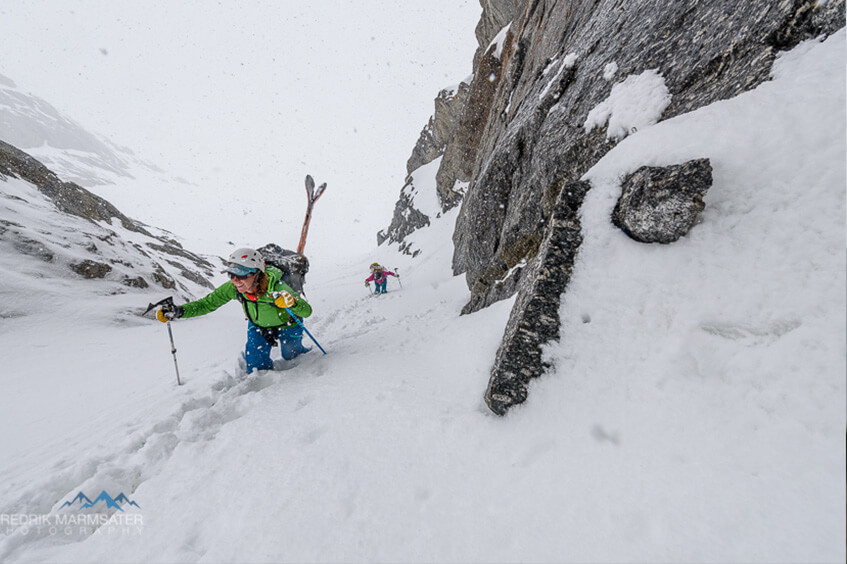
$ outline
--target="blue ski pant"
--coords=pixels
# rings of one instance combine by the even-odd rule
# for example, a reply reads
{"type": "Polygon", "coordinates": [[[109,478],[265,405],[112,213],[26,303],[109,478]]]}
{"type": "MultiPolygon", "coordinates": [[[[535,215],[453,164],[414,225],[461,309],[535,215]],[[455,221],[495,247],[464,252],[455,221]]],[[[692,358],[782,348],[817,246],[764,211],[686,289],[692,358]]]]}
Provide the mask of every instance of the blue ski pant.
{"type": "MultiPolygon", "coordinates": [[[[245,350],[245,358],[247,374],[255,370],[269,370],[273,368],[273,363],[271,356],[272,346],[254,323],[248,321],[247,340],[245,350]]],[[[298,325],[284,329],[280,329],[278,338],[281,355],[285,360],[290,360],[301,354],[307,352],[312,349],[304,347],[302,343],[303,328],[298,325]]]]}
{"type": "Polygon", "coordinates": [[[376,294],[385,293],[387,292],[387,277],[386,277],[380,282],[374,282],[375,284],[375,289],[374,293],[376,294]]]}

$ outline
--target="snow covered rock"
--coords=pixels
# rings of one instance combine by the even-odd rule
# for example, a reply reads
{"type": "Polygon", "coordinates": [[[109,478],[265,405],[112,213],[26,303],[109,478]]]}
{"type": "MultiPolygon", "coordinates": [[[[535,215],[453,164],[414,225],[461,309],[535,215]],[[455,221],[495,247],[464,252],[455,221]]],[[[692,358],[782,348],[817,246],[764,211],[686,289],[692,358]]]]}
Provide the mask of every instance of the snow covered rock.
{"type": "Polygon", "coordinates": [[[419,252],[405,237],[417,230],[430,225],[432,218],[430,214],[436,215],[454,205],[461,197],[454,188],[455,182],[451,183],[445,197],[441,198],[441,192],[436,185],[438,200],[438,210],[434,209],[423,210],[421,203],[415,201],[416,188],[414,179],[422,168],[443,156],[446,146],[455,134],[462,111],[464,111],[469,93],[469,84],[462,82],[456,87],[443,89],[435,99],[435,112],[422,131],[407,163],[407,178],[395,206],[391,223],[387,228],[377,233],[377,244],[397,243],[401,252],[414,256],[419,252]],[[445,206],[444,201],[452,204],[445,206]]]}
{"type": "Polygon", "coordinates": [[[483,10],[476,28],[475,33],[479,46],[474,56],[474,67],[476,70],[478,61],[483,55],[492,41],[503,28],[520,17],[525,8],[526,2],[522,0],[481,0],[480,3],[483,10]]]}
{"type": "MultiPolygon", "coordinates": [[[[825,3],[811,1],[775,3],[763,0],[732,4],[716,0],[662,4],[641,0],[622,6],[614,0],[593,3],[554,2],[541,11],[536,3],[527,3],[502,47],[504,67],[484,122],[476,128],[479,141],[471,179],[455,229],[454,273],[464,273],[475,303],[490,303],[491,299],[475,294],[487,291],[519,262],[532,260],[538,242],[545,236],[557,189],[563,181],[579,179],[615,145],[661,121],[750,90],[767,80],[776,54],[810,37],[831,33],[844,26],[844,0],[825,3]]],[[[477,71],[471,87],[488,78],[477,71]]]]}
{"type": "Polygon", "coordinates": [[[50,280],[69,278],[96,281],[99,294],[113,294],[153,287],[175,290],[181,297],[187,298],[213,287],[208,280],[215,275],[215,267],[206,259],[186,250],[167,232],[145,225],[126,216],[108,202],[76,184],[63,181],[37,159],[0,140],[0,249],[6,263],[0,282],[0,291],[8,308],[14,308],[15,296],[22,288],[34,285],[44,293],[57,286],[50,280]]]}
{"type": "Polygon", "coordinates": [[[612,222],[635,240],[646,243],[671,243],[686,235],[695,224],[705,206],[703,198],[712,183],[712,170],[708,159],[696,159],[683,164],[669,167],[642,167],[623,181],[622,192],[612,214],[612,222]]]}
{"type": "MultiPolygon", "coordinates": [[[[525,354],[514,336],[529,335],[529,342],[540,343],[557,332],[532,326],[555,318],[532,314],[539,284],[547,296],[566,290],[564,285],[555,290],[555,279],[534,280],[535,268],[526,265],[546,264],[545,243],[559,236],[553,231],[562,188],[580,180],[613,148],[642,134],[656,124],[753,90],[768,80],[778,54],[814,37],[830,35],[845,26],[845,0],[780,2],[761,0],[733,4],[718,0],[703,0],[658,4],[649,0],[636,0],[623,5],[616,0],[577,3],[555,0],[542,5],[537,2],[483,2],[483,14],[477,30],[480,47],[474,58],[474,71],[466,102],[438,167],[436,192],[443,211],[461,203],[453,235],[453,274],[464,274],[471,295],[462,313],[471,313],[518,293],[513,318],[522,320],[519,327],[508,326],[491,380],[509,381],[520,372],[520,382],[544,371],[538,354],[525,354]]],[[[640,223],[631,233],[640,240],[670,242],[688,231],[702,209],[702,189],[699,198],[693,191],[685,204],[672,198],[653,202],[656,213],[633,209],[626,220],[626,198],[616,216],[621,225],[640,223]]],[[[428,224],[407,196],[408,182],[398,205],[391,237],[381,233],[377,240],[404,243],[411,232],[428,224]]],[[[520,383],[504,395],[521,401],[520,383]]],[[[486,396],[500,402],[495,382],[486,396]]],[[[570,237],[570,244],[579,244],[579,237],[570,237]]]]}
{"type": "Polygon", "coordinates": [[[385,241],[392,243],[398,243],[400,251],[413,256],[417,255],[419,251],[411,247],[410,243],[405,240],[407,236],[418,229],[430,225],[430,217],[419,209],[416,205],[414,197],[414,176],[409,175],[399,197],[395,205],[392,221],[388,228],[377,233],[377,242],[380,246],[385,241]]]}
{"type": "MultiPolygon", "coordinates": [[[[472,296],[462,312],[470,313],[517,292],[515,306],[493,369],[485,401],[495,413],[504,413],[510,404],[523,402],[526,381],[546,370],[537,347],[547,339],[557,338],[558,315],[537,315],[539,285],[547,298],[564,291],[567,278],[534,280],[535,273],[519,266],[545,263],[544,242],[556,237],[555,216],[562,187],[582,178],[611,148],[663,121],[751,90],[768,80],[776,54],[810,38],[833,33],[844,25],[844,0],[825,3],[810,1],[774,4],[763,0],[731,5],[716,0],[660,4],[642,0],[622,6],[611,0],[595,3],[554,2],[541,11],[536,3],[525,3],[522,14],[512,24],[500,47],[502,67],[495,76],[476,70],[469,105],[484,99],[472,96],[483,80],[497,82],[486,111],[476,111],[485,118],[475,124],[476,150],[461,152],[471,161],[462,165],[472,172],[454,231],[453,273],[464,273],[472,296]]],[[[571,237],[571,244],[579,244],[579,237],[571,237]]],[[[455,149],[448,145],[445,156],[455,149]]]]}

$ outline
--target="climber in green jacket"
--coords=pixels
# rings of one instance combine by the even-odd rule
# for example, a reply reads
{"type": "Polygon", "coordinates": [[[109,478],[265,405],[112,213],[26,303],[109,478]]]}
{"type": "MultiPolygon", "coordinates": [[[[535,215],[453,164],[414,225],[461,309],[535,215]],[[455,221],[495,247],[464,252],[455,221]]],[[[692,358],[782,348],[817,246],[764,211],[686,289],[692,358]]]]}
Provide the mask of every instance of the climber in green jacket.
{"type": "Polygon", "coordinates": [[[312,312],[311,305],[282,280],[282,271],[272,266],[266,266],[264,259],[258,251],[248,248],[238,248],[229,256],[226,271],[230,279],[203,298],[180,305],[169,306],[165,304],[157,312],[157,319],[163,322],[178,318],[188,318],[204,315],[213,311],[235,298],[240,301],[248,322],[247,341],[244,356],[247,371],[273,369],[273,364],[270,355],[272,347],[279,343],[282,357],[288,361],[310,349],[302,345],[303,327],[288,312],[300,318],[309,317],[312,312]]]}

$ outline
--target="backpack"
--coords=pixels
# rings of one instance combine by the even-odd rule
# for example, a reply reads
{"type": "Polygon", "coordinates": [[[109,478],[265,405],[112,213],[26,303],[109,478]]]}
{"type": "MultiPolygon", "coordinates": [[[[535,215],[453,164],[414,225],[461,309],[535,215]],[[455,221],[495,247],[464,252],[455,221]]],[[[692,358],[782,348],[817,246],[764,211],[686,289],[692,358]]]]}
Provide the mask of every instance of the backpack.
{"type": "Polygon", "coordinates": [[[304,294],[303,287],[305,283],[305,276],[309,269],[309,260],[303,255],[287,249],[273,243],[270,243],[257,249],[265,260],[266,265],[270,265],[279,269],[283,273],[282,280],[298,293],[304,294]]]}

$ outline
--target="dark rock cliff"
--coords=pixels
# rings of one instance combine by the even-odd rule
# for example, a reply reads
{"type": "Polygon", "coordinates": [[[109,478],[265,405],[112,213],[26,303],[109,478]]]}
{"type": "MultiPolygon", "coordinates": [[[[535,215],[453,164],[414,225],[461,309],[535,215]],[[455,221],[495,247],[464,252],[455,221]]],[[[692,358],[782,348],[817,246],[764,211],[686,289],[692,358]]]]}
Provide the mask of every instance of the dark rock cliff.
{"type": "Polygon", "coordinates": [[[491,105],[502,63],[497,52],[499,47],[490,43],[524,9],[522,0],[480,0],[484,9],[475,33],[479,46],[474,56],[473,75],[488,78],[471,80],[472,85],[462,81],[457,87],[442,90],[435,99],[435,113],[422,131],[407,163],[407,178],[395,208],[391,224],[377,234],[378,245],[384,242],[397,243],[401,251],[415,256],[416,252],[404,239],[412,232],[430,224],[430,218],[416,207],[411,194],[412,174],[416,169],[442,157],[437,174],[437,192],[442,211],[446,211],[461,203],[464,193],[462,186],[470,181],[477,148],[491,105]]]}
{"type": "Polygon", "coordinates": [[[534,256],[562,182],[578,179],[615,145],[617,139],[608,139],[605,130],[597,128],[587,132],[584,126],[590,111],[608,97],[613,86],[627,77],[655,69],[663,76],[671,98],[661,118],[666,119],[749,90],[766,80],[776,53],[805,39],[843,27],[844,2],[831,2],[814,9],[815,1],[757,1],[733,3],[720,0],[665,3],[607,0],[566,2],[527,2],[519,19],[513,25],[504,68],[480,139],[470,185],[462,205],[455,235],[454,273],[465,273],[476,304],[468,312],[493,302],[489,289],[517,264],[534,256]],[[615,63],[618,68],[612,81],[604,76],[607,64],[615,63]],[[566,57],[576,55],[570,67],[566,57]]]}
{"type": "Polygon", "coordinates": [[[561,293],[567,288],[569,262],[578,250],[578,209],[586,187],[577,181],[622,138],[637,133],[637,128],[608,124],[591,113],[609,98],[613,88],[632,77],[659,76],[667,90],[667,102],[660,113],[660,121],[748,91],[767,80],[776,55],[806,39],[834,32],[845,26],[845,0],[751,0],[743,3],[720,0],[689,0],[665,3],[651,0],[526,0],[517,2],[482,2],[484,11],[477,33],[481,45],[474,58],[474,73],[466,101],[444,148],[437,188],[444,210],[461,202],[454,237],[453,273],[465,275],[472,296],[463,313],[470,313],[517,292],[518,296],[494,368],[486,399],[493,412],[502,413],[526,397],[526,382],[542,373],[540,345],[558,337],[558,306],[561,293]],[[486,44],[510,22],[509,29],[494,46],[486,44]],[[463,194],[452,189],[458,180],[469,182],[463,194]],[[559,269],[564,275],[551,276],[551,269],[559,269]]]}

